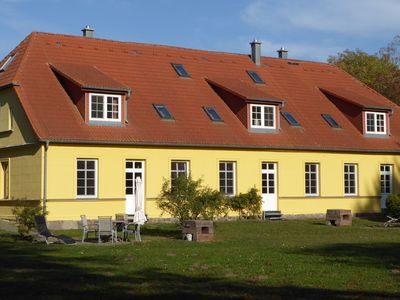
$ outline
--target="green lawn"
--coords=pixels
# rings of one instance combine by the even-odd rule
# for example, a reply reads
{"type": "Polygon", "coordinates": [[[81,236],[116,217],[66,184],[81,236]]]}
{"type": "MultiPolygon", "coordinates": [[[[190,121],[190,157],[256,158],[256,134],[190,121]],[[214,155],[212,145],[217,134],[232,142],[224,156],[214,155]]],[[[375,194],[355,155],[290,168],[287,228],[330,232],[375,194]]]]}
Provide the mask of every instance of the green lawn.
{"type": "MultiPolygon", "coordinates": [[[[400,299],[400,228],[383,228],[382,222],[355,219],[351,228],[326,226],[323,220],[303,220],[266,222],[258,221],[226,222],[216,223],[215,241],[211,243],[196,243],[179,240],[180,230],[175,224],[145,225],[142,232],[143,242],[113,246],[109,244],[54,245],[33,244],[19,240],[6,232],[0,232],[0,299],[88,299],[163,298],[220,299],[225,298],[248,299],[270,298],[275,299],[299,298],[304,299],[363,299],[367,298],[400,299]]],[[[58,232],[80,238],[80,230],[58,232]]]]}

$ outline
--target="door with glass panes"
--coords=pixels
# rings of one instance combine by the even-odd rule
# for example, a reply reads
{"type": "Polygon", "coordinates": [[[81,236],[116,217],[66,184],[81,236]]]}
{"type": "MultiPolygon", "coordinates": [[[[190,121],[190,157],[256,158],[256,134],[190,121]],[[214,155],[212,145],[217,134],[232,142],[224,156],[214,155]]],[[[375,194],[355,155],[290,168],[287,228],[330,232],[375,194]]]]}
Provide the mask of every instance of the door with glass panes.
{"type": "Polygon", "coordinates": [[[277,163],[269,162],[262,162],[262,207],[263,211],[278,211],[277,186],[277,163]]]}
{"type": "MultiPolygon", "coordinates": [[[[144,175],[145,162],[141,160],[126,160],[125,177],[125,185],[126,205],[126,209],[125,213],[133,214],[135,210],[135,203],[136,183],[135,179],[140,178],[142,181],[142,187],[144,188],[145,184],[144,183],[145,178],[144,175]]],[[[144,203],[142,203],[142,207],[144,208],[144,203]]],[[[144,196],[143,199],[144,202],[144,196]]]]}
{"type": "Polygon", "coordinates": [[[380,165],[380,177],[381,197],[381,208],[384,209],[386,208],[386,200],[388,196],[392,193],[393,175],[393,169],[392,165],[387,165],[384,164],[380,165]]]}

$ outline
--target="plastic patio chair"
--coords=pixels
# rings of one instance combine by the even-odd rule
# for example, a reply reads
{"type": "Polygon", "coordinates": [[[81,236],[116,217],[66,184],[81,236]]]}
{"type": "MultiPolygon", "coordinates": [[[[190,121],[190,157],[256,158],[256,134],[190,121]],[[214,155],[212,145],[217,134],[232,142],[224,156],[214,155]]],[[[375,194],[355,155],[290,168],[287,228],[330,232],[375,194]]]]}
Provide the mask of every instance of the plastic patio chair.
{"type": "Polygon", "coordinates": [[[101,217],[99,215],[98,220],[98,243],[101,243],[101,237],[102,235],[106,235],[111,236],[111,242],[113,243],[118,240],[117,239],[116,232],[114,228],[113,229],[112,218],[111,216],[101,217]]]}
{"type": "Polygon", "coordinates": [[[96,234],[98,230],[98,225],[96,224],[89,224],[88,219],[87,221],[86,215],[81,215],[81,223],[83,231],[82,242],[82,244],[85,240],[85,237],[88,238],[88,236],[89,232],[93,232],[96,234]]]}

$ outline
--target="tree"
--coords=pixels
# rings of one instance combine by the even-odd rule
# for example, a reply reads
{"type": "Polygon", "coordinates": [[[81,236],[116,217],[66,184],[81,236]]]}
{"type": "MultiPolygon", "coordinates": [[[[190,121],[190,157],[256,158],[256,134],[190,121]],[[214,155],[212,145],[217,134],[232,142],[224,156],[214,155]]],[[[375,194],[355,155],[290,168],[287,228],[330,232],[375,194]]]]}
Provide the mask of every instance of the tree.
{"type": "Polygon", "coordinates": [[[186,176],[182,174],[175,179],[173,187],[171,186],[171,182],[168,180],[164,180],[161,192],[157,202],[158,207],[164,212],[168,213],[173,217],[177,218],[181,223],[185,220],[195,220],[200,218],[212,220],[221,215],[226,214],[225,196],[222,192],[206,187],[202,186],[202,179],[195,180],[190,176],[186,176]]]}
{"type": "Polygon", "coordinates": [[[397,65],[400,66],[400,53],[399,49],[400,45],[400,35],[398,35],[393,38],[393,39],[387,46],[380,49],[379,51],[379,55],[380,57],[387,56],[391,61],[392,62],[397,65]]]}
{"type": "Polygon", "coordinates": [[[394,102],[400,104],[400,67],[395,63],[400,61],[395,55],[396,51],[393,45],[386,48],[381,49],[380,54],[374,54],[372,55],[358,49],[356,51],[346,50],[328,58],[328,62],[334,64],[378,92],[394,102]]]}

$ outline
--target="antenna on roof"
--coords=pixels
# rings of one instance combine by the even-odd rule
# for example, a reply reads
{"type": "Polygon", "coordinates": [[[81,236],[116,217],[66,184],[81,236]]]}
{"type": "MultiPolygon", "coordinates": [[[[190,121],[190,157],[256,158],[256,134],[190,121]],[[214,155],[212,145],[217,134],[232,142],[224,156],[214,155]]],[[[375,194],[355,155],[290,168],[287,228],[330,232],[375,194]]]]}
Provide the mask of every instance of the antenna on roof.
{"type": "Polygon", "coordinates": [[[86,25],[85,28],[84,27],[81,31],[83,32],[83,37],[93,37],[93,35],[94,29],[89,26],[91,25],[86,25]]]}

